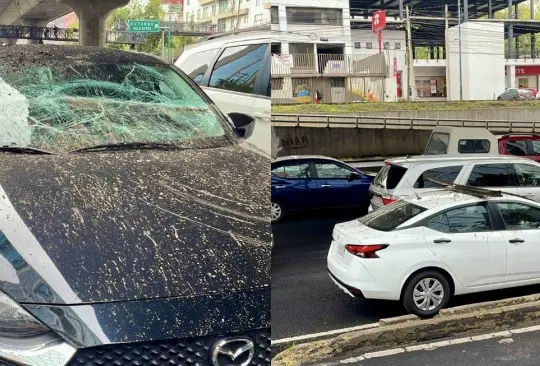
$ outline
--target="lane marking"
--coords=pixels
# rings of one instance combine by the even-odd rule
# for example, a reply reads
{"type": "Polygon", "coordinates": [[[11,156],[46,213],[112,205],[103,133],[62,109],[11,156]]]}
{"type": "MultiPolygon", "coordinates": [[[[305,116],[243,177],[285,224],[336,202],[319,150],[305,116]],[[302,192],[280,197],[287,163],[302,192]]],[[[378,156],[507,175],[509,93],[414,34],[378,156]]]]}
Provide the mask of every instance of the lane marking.
{"type": "Polygon", "coordinates": [[[372,324],[367,324],[359,326],[352,327],[333,330],[329,331],[310,334],[292,337],[280,339],[275,341],[270,342],[273,345],[278,345],[282,344],[291,343],[324,337],[338,335],[344,333],[374,328],[379,327],[379,323],[370,323],[372,324]]]}

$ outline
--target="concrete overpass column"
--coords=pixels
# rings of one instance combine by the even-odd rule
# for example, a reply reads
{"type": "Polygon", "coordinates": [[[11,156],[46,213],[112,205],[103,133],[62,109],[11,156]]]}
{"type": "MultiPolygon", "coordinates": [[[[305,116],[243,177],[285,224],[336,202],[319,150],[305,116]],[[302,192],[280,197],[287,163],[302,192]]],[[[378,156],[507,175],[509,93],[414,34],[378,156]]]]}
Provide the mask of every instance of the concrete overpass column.
{"type": "MultiPolygon", "coordinates": [[[[513,34],[513,25],[511,22],[508,26],[508,34],[507,38],[508,46],[508,54],[507,58],[512,59],[514,55],[513,48],[514,37],[513,34]]],[[[508,0],[508,19],[512,19],[514,18],[513,13],[513,9],[512,0],[508,0]]]]}
{"type": "Polygon", "coordinates": [[[85,46],[99,46],[104,47],[106,43],[106,20],[111,11],[119,7],[126,6],[130,0],[57,0],[58,3],[68,5],[77,15],[79,19],[79,23],[80,45],[85,46]]]}
{"type": "Polygon", "coordinates": [[[507,68],[506,81],[506,87],[509,88],[515,88],[516,86],[516,69],[515,65],[507,65],[506,70],[507,68]]]}

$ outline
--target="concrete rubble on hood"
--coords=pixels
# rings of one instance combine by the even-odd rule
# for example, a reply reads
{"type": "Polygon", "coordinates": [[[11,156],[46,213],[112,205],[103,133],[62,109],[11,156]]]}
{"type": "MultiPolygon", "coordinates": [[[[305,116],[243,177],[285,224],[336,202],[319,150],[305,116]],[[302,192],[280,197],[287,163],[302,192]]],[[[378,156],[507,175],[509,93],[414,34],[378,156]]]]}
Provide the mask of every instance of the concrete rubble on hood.
{"type": "Polygon", "coordinates": [[[540,294],[531,295],[489,302],[468,305],[442,310],[436,318],[423,320],[411,315],[381,320],[378,327],[344,334],[334,338],[292,346],[277,355],[272,361],[272,366],[290,366],[322,361],[326,361],[354,354],[392,348],[466,333],[489,332],[507,329],[511,327],[525,326],[540,323],[540,294]]]}

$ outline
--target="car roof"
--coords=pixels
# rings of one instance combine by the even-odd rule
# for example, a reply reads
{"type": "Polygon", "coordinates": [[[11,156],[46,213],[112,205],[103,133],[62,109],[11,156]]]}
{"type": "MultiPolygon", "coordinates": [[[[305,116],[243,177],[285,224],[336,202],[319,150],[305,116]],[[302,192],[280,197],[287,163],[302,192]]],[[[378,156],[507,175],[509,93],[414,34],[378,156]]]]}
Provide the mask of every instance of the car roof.
{"type": "Polygon", "coordinates": [[[322,159],[334,161],[338,162],[342,162],[339,160],[331,157],[320,155],[293,155],[289,156],[279,157],[273,160],[273,163],[287,161],[297,160],[322,159]]]}
{"type": "Polygon", "coordinates": [[[479,197],[464,193],[443,189],[434,191],[422,193],[415,196],[411,196],[404,198],[404,200],[427,209],[432,209],[438,207],[443,209],[458,205],[465,204],[490,201],[491,200],[508,200],[526,203],[530,204],[534,202],[526,198],[502,193],[502,196],[496,197],[479,197]]]}
{"type": "Polygon", "coordinates": [[[232,42],[245,41],[258,40],[263,39],[270,43],[269,29],[267,26],[268,30],[255,29],[250,31],[241,31],[237,33],[224,34],[216,38],[203,38],[198,42],[192,45],[186,47],[183,53],[187,55],[195,52],[196,51],[203,51],[207,49],[214,49],[222,47],[225,44],[232,42]]]}
{"type": "Polygon", "coordinates": [[[396,165],[408,163],[416,163],[453,162],[471,162],[475,161],[490,162],[498,162],[502,161],[507,162],[517,162],[526,161],[530,162],[530,160],[528,159],[515,156],[488,154],[466,154],[450,155],[425,155],[409,156],[387,159],[385,162],[389,164],[394,164],[396,165]]]}

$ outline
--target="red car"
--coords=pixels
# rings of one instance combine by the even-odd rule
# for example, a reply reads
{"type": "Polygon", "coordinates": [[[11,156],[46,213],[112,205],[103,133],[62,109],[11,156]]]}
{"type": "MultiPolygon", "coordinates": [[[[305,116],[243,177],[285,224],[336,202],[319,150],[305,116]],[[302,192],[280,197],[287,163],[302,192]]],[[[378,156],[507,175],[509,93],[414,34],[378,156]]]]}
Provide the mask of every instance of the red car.
{"type": "Polygon", "coordinates": [[[535,88],[523,88],[523,89],[531,91],[534,97],[536,97],[537,93],[537,89],[535,88]]]}
{"type": "Polygon", "coordinates": [[[498,141],[499,153],[505,155],[510,155],[521,156],[532,159],[536,161],[540,161],[540,134],[529,133],[517,134],[506,134],[498,137],[498,141]]]}

